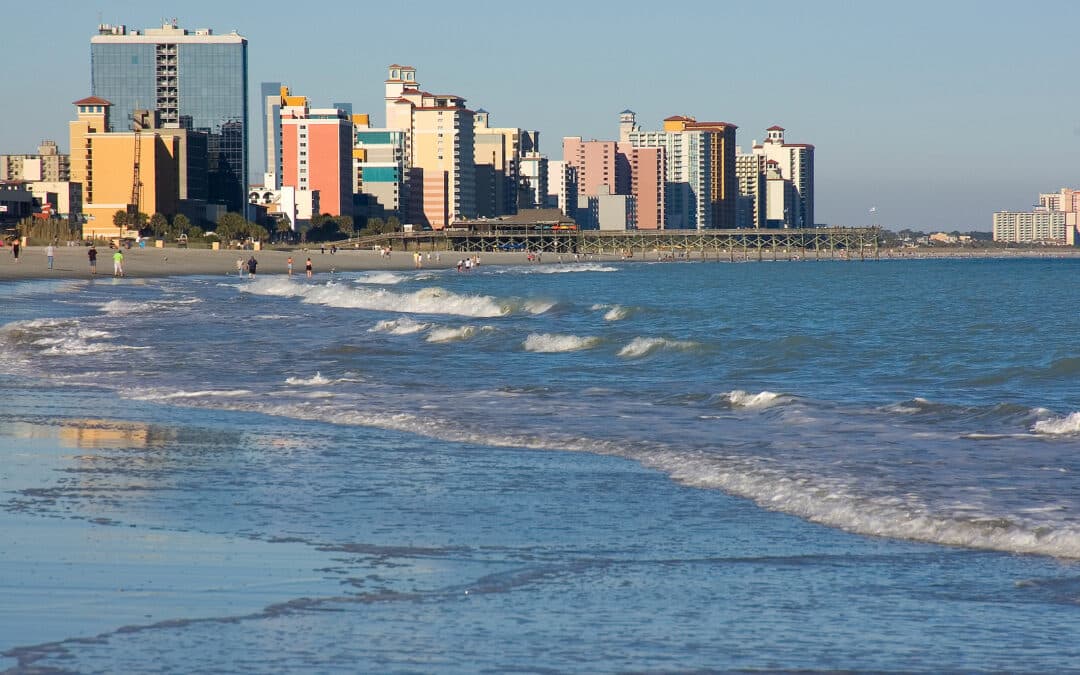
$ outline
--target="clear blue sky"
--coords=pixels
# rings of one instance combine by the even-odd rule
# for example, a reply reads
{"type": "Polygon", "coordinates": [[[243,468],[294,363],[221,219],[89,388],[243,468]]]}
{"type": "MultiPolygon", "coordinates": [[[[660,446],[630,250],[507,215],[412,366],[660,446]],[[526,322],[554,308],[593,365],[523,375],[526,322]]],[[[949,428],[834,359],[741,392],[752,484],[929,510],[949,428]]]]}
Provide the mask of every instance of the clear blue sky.
{"type": "MultiPolygon", "coordinates": [[[[462,95],[471,107],[490,110],[493,124],[540,130],[542,152],[560,160],[562,136],[615,139],[619,111],[631,107],[645,128],[657,128],[665,116],[681,114],[739,124],[739,142],[745,149],[773,123],[786,127],[788,141],[816,144],[817,221],[845,225],[881,224],[892,228],[989,230],[993,210],[1029,208],[1039,192],[1080,186],[1080,97],[1073,73],[1080,62],[1080,45],[1071,33],[1080,22],[1080,3],[1057,1],[1018,3],[961,1],[720,3],[712,0],[615,4],[584,1],[509,2],[232,3],[195,0],[171,4],[44,0],[4,3],[0,47],[0,153],[33,152],[41,138],[57,139],[66,150],[72,101],[89,94],[89,40],[100,21],[145,29],[175,15],[183,27],[239,32],[249,39],[249,87],[254,97],[261,81],[281,81],[320,105],[344,100],[383,123],[382,83],[388,63],[412,64],[425,90],[462,95]]],[[[257,144],[259,123],[253,114],[251,144],[257,144]]]]}

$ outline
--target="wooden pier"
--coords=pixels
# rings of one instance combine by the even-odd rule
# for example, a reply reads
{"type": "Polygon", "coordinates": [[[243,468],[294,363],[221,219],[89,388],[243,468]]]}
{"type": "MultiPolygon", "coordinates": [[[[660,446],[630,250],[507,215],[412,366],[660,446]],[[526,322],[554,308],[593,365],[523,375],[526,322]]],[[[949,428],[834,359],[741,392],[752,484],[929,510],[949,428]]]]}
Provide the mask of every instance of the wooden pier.
{"type": "Polygon", "coordinates": [[[799,229],[669,230],[600,231],[596,230],[543,230],[515,231],[495,229],[485,231],[469,230],[448,230],[394,233],[360,238],[360,247],[389,246],[396,250],[452,250],[471,253],[507,251],[579,255],[606,254],[638,259],[685,259],[750,260],[824,259],[833,258],[856,259],[879,258],[881,228],[805,228],[799,229]]]}

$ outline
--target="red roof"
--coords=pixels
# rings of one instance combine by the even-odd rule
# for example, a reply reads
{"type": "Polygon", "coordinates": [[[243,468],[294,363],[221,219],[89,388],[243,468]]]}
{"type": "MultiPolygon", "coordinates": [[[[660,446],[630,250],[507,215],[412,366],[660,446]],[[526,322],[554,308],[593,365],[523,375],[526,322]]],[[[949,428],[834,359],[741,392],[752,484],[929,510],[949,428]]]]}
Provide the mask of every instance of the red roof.
{"type": "Polygon", "coordinates": [[[680,115],[675,115],[664,119],[665,122],[670,121],[685,121],[690,122],[694,121],[694,118],[684,116],[680,115]]]}
{"type": "Polygon", "coordinates": [[[790,143],[785,143],[783,147],[790,147],[809,148],[813,149],[814,145],[810,144],[794,143],[796,144],[790,143]]]}
{"type": "Polygon", "coordinates": [[[766,130],[769,131],[783,131],[786,130],[782,127],[778,125],[773,125],[766,130]]]}
{"type": "Polygon", "coordinates": [[[72,103],[75,105],[103,105],[112,106],[111,102],[99,97],[94,96],[90,96],[72,103]]]}

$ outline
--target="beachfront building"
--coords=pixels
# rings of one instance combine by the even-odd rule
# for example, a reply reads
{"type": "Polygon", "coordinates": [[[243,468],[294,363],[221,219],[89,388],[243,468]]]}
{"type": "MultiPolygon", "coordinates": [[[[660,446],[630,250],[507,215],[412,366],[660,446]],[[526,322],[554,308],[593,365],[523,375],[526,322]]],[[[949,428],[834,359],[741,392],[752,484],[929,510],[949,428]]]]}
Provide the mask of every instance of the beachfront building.
{"type": "Polygon", "coordinates": [[[548,160],[548,190],[546,202],[546,208],[558,208],[566,217],[572,217],[577,203],[577,172],[573,165],[563,160],[548,160]]]}
{"type": "MultiPolygon", "coordinates": [[[[771,214],[780,213],[780,226],[785,228],[814,227],[814,146],[809,144],[794,144],[785,142],[785,128],[775,125],[766,129],[766,138],[763,143],[753,142],[752,152],[765,158],[767,172],[771,165],[778,171],[779,178],[790,183],[791,203],[781,208],[767,207],[771,214]],[[768,162],[775,162],[774,166],[768,162]]],[[[775,223],[776,219],[770,214],[766,219],[775,223]]]]}
{"type": "Polygon", "coordinates": [[[1076,214],[1039,208],[1029,212],[1017,212],[1003,211],[993,213],[993,240],[1001,242],[1022,243],[1067,244],[1069,239],[1068,229],[1076,229],[1076,214]]]}
{"type": "Polygon", "coordinates": [[[738,190],[735,163],[735,150],[736,125],[724,122],[699,122],[692,117],[674,116],[665,119],[662,131],[632,130],[637,123],[621,116],[619,125],[624,126],[629,145],[636,148],[662,148],[665,156],[664,227],[670,229],[692,229],[731,228],[735,227],[738,190]]]}
{"type": "Polygon", "coordinates": [[[539,132],[514,128],[490,127],[490,113],[479,108],[474,115],[474,158],[476,177],[476,208],[479,216],[492,217],[517,213],[521,183],[521,164],[526,154],[538,152],[539,132]]]}
{"type": "Polygon", "coordinates": [[[765,208],[766,188],[766,158],[761,154],[750,153],[745,155],[737,146],[736,153],[736,177],[739,187],[736,211],[736,228],[762,228],[766,226],[766,212],[765,208]]]}
{"type": "MultiPolygon", "coordinates": [[[[81,184],[83,211],[89,220],[84,227],[84,235],[91,237],[116,237],[125,233],[112,222],[116,211],[128,211],[129,206],[137,206],[139,212],[149,214],[160,213],[170,218],[179,211],[182,135],[170,131],[163,132],[137,123],[132,131],[108,132],[111,106],[108,100],[92,96],[75,102],[78,118],[69,125],[71,156],[70,171],[71,181],[81,184]]],[[[137,121],[145,118],[141,115],[136,117],[137,121]]]]}
{"type": "Polygon", "coordinates": [[[37,154],[26,154],[0,155],[0,180],[15,181],[19,180],[31,182],[39,181],[60,182],[69,180],[70,172],[70,155],[60,153],[56,142],[52,140],[45,140],[39,145],[37,154]]]}
{"type": "Polygon", "coordinates": [[[1041,193],[1039,196],[1039,204],[1041,208],[1052,211],[1057,211],[1069,213],[1080,213],[1080,189],[1061,188],[1058,192],[1050,193],[1041,193]]]}
{"type": "Polygon", "coordinates": [[[346,111],[335,108],[311,108],[307,97],[292,95],[287,86],[280,90],[281,164],[280,187],[290,187],[300,191],[319,192],[318,204],[322,214],[337,216],[352,214],[353,175],[353,123],[346,111]]]}
{"type": "Polygon", "coordinates": [[[45,140],[39,145],[37,154],[8,155],[0,155],[0,180],[23,182],[34,197],[38,209],[77,223],[82,216],[82,197],[81,184],[70,182],[70,156],[59,152],[57,143],[52,140],[45,140]]]}
{"type": "Polygon", "coordinates": [[[549,185],[549,163],[548,158],[536,151],[526,152],[520,159],[518,201],[517,210],[546,208],[549,185]]]}
{"type": "Polygon", "coordinates": [[[390,215],[400,215],[406,198],[408,170],[406,162],[407,132],[397,129],[371,127],[369,114],[353,115],[354,138],[353,164],[354,193],[367,196],[375,205],[373,213],[383,217],[390,215]]]}
{"type": "MultiPolygon", "coordinates": [[[[565,137],[563,141],[564,163],[574,172],[579,212],[572,214],[582,227],[601,227],[596,204],[615,201],[609,197],[620,196],[630,197],[626,207],[614,206],[605,211],[625,214],[625,229],[664,229],[666,155],[663,148],[639,148],[626,141],[583,141],[581,137],[565,137]]],[[[627,135],[626,123],[633,125],[634,112],[624,111],[620,116],[620,136],[627,135]]],[[[604,229],[614,229],[615,219],[606,217],[604,229]]]]}
{"type": "Polygon", "coordinates": [[[409,187],[404,211],[407,222],[442,230],[455,220],[476,217],[475,127],[474,112],[466,107],[464,98],[450,94],[434,94],[420,90],[415,67],[394,64],[389,67],[385,84],[386,128],[406,132],[405,148],[409,187]]]}
{"type": "MultiPolygon", "coordinates": [[[[209,29],[190,31],[168,22],[159,28],[129,31],[126,26],[99,25],[98,34],[91,38],[92,95],[112,102],[113,111],[109,118],[107,132],[131,131],[135,110],[153,110],[161,129],[179,128],[206,133],[208,146],[207,187],[209,203],[221,205],[229,211],[241,212],[246,204],[248,168],[247,40],[238,34],[216,35],[209,29]]],[[[209,221],[220,210],[206,213],[209,221]]]]}

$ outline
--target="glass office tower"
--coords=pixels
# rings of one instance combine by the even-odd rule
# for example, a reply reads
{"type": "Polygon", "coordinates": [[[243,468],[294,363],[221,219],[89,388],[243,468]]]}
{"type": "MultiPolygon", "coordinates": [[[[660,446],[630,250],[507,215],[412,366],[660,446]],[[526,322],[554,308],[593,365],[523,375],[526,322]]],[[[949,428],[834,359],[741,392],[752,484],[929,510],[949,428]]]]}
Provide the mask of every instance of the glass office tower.
{"type": "Polygon", "coordinates": [[[101,25],[91,41],[92,94],[112,102],[111,131],[123,131],[131,128],[134,110],[155,110],[160,126],[205,131],[208,135],[207,197],[210,203],[224,204],[229,211],[243,213],[247,200],[248,152],[247,40],[238,34],[215,35],[211,30],[189,31],[167,23],[159,29],[129,30],[124,26],[101,25]]]}

